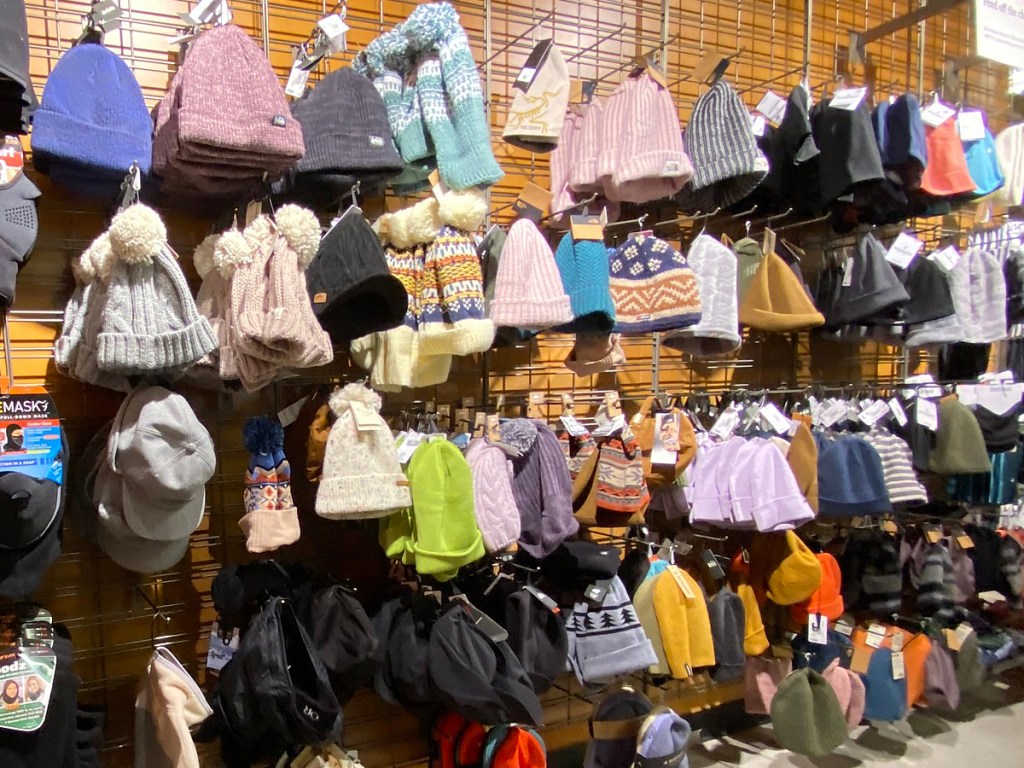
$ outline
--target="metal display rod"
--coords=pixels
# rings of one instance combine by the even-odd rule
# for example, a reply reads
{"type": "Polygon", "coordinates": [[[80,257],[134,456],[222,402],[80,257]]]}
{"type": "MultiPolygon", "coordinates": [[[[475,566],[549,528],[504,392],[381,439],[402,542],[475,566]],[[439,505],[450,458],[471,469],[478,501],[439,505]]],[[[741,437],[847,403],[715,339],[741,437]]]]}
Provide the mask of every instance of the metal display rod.
{"type": "Polygon", "coordinates": [[[849,35],[849,52],[852,65],[862,65],[865,60],[864,46],[875,41],[882,39],[934,16],[942,14],[966,1],[964,0],[929,0],[919,7],[870,29],[861,31],[850,30],[849,35]]]}

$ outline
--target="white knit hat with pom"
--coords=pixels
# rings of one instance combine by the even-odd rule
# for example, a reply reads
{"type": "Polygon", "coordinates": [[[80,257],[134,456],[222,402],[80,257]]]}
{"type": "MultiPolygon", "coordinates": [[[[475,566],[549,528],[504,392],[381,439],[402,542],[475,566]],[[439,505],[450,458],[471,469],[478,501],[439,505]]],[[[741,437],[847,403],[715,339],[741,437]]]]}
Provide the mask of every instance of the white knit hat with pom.
{"type": "Polygon", "coordinates": [[[102,370],[129,375],[158,374],[168,376],[176,376],[217,348],[217,340],[207,320],[200,315],[177,260],[167,243],[166,229],[157,212],[138,203],[115,215],[108,233],[112,258],[112,267],[97,346],[98,364],[102,370]]]}
{"type": "Polygon", "coordinates": [[[366,519],[384,517],[411,505],[410,487],[399,465],[394,439],[388,426],[380,415],[381,400],[378,394],[361,383],[350,383],[332,393],[329,404],[336,417],[326,444],[323,472],[316,499],[316,514],[329,519],[366,519]]]}

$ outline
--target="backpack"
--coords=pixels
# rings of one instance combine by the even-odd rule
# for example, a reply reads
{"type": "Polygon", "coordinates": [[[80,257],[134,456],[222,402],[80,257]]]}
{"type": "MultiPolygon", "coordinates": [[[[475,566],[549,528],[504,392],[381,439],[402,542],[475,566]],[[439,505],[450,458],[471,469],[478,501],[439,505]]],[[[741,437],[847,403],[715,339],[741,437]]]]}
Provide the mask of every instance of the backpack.
{"type": "Polygon", "coordinates": [[[483,725],[469,720],[453,711],[445,711],[435,721],[432,731],[432,757],[437,759],[437,768],[479,768],[482,760],[484,742],[487,734],[483,725]]]}

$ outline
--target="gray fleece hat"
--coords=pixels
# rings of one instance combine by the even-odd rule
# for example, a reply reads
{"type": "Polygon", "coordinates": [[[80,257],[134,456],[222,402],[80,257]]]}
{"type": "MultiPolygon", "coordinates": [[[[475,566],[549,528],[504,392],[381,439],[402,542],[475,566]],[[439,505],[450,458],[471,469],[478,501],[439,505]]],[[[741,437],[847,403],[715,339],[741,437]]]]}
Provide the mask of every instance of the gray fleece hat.
{"type": "Polygon", "coordinates": [[[97,343],[98,365],[105,371],[130,375],[160,374],[173,376],[180,373],[217,348],[217,340],[207,320],[200,315],[180,267],[167,243],[166,228],[156,212],[138,203],[116,215],[108,232],[112,262],[106,300],[102,308],[103,320],[97,343]]]}
{"type": "Polygon", "coordinates": [[[708,608],[715,656],[718,666],[713,675],[715,682],[725,682],[743,678],[746,659],[743,648],[743,641],[745,629],[745,610],[741,597],[724,585],[708,604],[708,608]]]}

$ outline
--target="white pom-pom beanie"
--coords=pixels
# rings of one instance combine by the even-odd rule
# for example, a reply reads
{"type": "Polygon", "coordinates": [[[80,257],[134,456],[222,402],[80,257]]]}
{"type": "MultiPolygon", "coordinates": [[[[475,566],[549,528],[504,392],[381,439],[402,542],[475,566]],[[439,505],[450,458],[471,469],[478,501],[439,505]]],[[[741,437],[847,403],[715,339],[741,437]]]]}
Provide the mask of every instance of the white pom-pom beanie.
{"type": "Polygon", "coordinates": [[[412,505],[409,484],[401,470],[393,436],[380,414],[381,400],[376,392],[362,384],[350,383],[332,393],[329,404],[336,417],[326,444],[322,478],[318,489],[315,508],[318,515],[330,519],[367,519],[383,517],[412,505]],[[361,426],[357,421],[356,409],[360,411],[361,426]]]}

